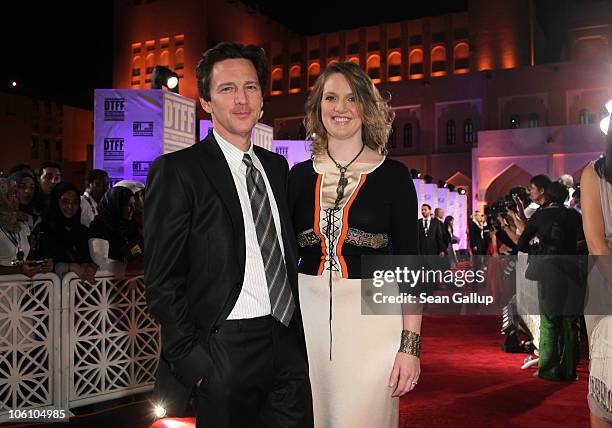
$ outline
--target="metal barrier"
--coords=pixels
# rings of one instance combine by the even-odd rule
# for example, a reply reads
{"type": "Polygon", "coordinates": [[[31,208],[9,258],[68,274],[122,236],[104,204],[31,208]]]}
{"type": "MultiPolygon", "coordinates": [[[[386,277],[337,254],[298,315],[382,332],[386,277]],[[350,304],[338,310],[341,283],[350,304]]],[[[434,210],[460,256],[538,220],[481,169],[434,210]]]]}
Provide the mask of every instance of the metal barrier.
{"type": "Polygon", "coordinates": [[[143,275],[118,279],[111,277],[96,277],[97,281],[95,285],[82,283],[75,274],[70,273],[62,280],[62,300],[64,309],[62,319],[62,360],[68,368],[69,375],[63,377],[66,408],[72,408],[151,390],[154,383],[160,348],[159,328],[148,314],[144,294],[143,275]]]}
{"type": "Polygon", "coordinates": [[[0,276],[0,422],[8,418],[9,410],[61,408],[61,402],[60,325],[61,294],[59,278],[54,274],[38,274],[31,280],[22,275],[10,275],[0,276]]]}
{"type": "Polygon", "coordinates": [[[525,274],[527,267],[528,254],[520,253],[517,256],[516,274],[517,304],[517,312],[521,317],[530,331],[533,337],[533,343],[536,348],[539,348],[540,330],[540,317],[534,308],[539,308],[538,301],[538,287],[537,282],[526,279],[525,274]]]}
{"type": "Polygon", "coordinates": [[[5,420],[10,410],[42,409],[47,408],[68,409],[148,391],[153,387],[160,350],[159,328],[147,312],[142,275],[118,279],[108,276],[97,276],[96,284],[82,283],[74,273],[68,273],[61,282],[55,274],[36,275],[32,281],[22,275],[0,276],[0,422],[5,420]]]}

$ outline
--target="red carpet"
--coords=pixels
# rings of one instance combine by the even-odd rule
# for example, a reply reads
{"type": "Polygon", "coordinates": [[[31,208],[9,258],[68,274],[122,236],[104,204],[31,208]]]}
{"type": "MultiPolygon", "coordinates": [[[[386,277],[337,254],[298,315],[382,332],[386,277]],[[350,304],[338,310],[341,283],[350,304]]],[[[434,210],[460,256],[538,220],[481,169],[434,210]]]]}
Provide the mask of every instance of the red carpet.
{"type": "Polygon", "coordinates": [[[405,396],[401,401],[400,427],[560,427],[589,427],[589,413],[586,398],[588,383],[587,361],[583,359],[578,369],[579,381],[570,383],[550,382],[531,377],[535,369],[520,370],[525,354],[505,354],[500,348],[504,337],[499,335],[500,321],[498,317],[468,316],[430,316],[423,319],[423,350],[421,358],[422,372],[417,389],[405,396]]]}

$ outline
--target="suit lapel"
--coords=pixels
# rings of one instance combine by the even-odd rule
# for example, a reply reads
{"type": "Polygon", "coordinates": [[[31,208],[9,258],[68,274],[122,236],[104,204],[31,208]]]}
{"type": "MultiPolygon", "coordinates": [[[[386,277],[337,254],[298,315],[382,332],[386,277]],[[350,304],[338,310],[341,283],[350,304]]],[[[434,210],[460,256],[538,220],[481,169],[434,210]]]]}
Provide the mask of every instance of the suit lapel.
{"type": "Polygon", "coordinates": [[[203,171],[209,178],[210,183],[212,184],[227,210],[232,223],[234,234],[233,238],[236,245],[237,259],[241,276],[244,275],[246,252],[245,236],[243,215],[238,195],[232,175],[228,164],[219,146],[211,132],[203,141],[199,143],[202,146],[203,154],[201,161],[203,171]]]}

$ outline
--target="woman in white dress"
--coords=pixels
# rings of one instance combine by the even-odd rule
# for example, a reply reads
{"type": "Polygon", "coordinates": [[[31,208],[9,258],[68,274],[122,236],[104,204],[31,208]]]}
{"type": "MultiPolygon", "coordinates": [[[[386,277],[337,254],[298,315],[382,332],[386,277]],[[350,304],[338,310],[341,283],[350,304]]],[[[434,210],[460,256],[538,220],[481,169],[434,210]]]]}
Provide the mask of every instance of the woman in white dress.
{"type": "MultiPolygon", "coordinates": [[[[612,143],[612,135],[609,131],[607,155],[597,161],[586,166],[583,171],[581,181],[581,205],[583,217],[583,226],[590,256],[597,256],[588,278],[588,294],[585,312],[585,319],[589,336],[590,360],[590,368],[588,401],[591,412],[591,426],[598,428],[603,427],[612,428],[612,315],[608,315],[612,309],[612,143]]],[[[591,257],[592,263],[596,257],[591,257]]]]}
{"type": "Polygon", "coordinates": [[[290,174],[290,208],[299,246],[299,293],[307,346],[316,428],[398,428],[399,398],[417,385],[420,372],[421,316],[416,307],[416,314],[362,315],[363,298],[361,285],[362,273],[362,255],[410,255],[418,252],[417,198],[409,170],[400,162],[385,158],[385,147],[391,127],[392,113],[365,72],[354,64],[345,62],[328,67],[318,79],[306,105],[307,114],[306,123],[307,135],[313,136],[312,159],[294,166],[290,174]]]}

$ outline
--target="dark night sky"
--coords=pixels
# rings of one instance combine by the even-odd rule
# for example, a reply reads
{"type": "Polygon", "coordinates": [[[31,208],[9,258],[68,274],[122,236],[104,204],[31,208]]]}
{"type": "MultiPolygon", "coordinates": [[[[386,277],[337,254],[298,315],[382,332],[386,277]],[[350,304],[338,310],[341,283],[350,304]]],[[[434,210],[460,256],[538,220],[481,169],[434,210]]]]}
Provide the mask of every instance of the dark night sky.
{"type": "MultiPolygon", "coordinates": [[[[46,98],[66,104],[93,109],[93,92],[95,88],[112,87],[112,0],[100,0],[89,2],[11,2],[9,13],[5,14],[0,31],[4,40],[3,65],[0,69],[0,91],[14,91],[9,85],[15,79],[19,85],[15,92],[46,98]],[[82,6],[87,3],[87,10],[82,6]]],[[[302,3],[288,4],[287,0],[244,0],[248,4],[300,34],[315,34],[382,23],[467,10],[467,0],[421,2],[400,0],[383,9],[365,9],[350,2],[333,2],[322,0],[307,0],[306,14],[300,11],[302,3]]]]}

